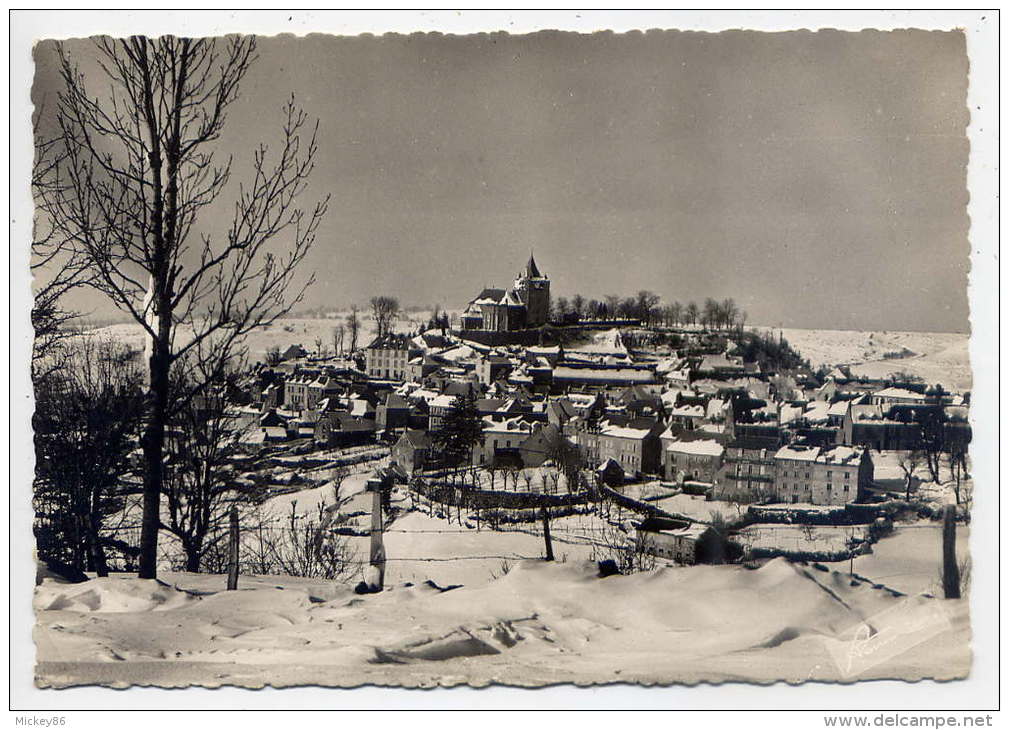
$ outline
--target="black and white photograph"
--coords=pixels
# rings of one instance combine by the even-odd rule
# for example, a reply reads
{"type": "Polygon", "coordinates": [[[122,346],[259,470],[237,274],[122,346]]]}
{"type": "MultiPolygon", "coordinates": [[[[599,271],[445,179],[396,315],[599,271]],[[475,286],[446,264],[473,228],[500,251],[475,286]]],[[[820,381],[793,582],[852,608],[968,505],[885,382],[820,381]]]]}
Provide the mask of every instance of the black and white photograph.
{"type": "Polygon", "coordinates": [[[830,684],[853,694],[871,680],[901,680],[908,694],[965,683],[993,648],[977,645],[975,590],[993,607],[995,544],[980,559],[974,529],[998,530],[995,447],[979,452],[978,408],[996,412],[995,294],[971,291],[992,269],[994,222],[968,209],[995,198],[968,185],[979,163],[968,130],[991,111],[973,107],[976,40],[962,24],[918,25],[910,12],[885,29],[798,24],[792,29],[693,30],[672,11],[636,29],[499,28],[477,32],[315,32],[310,22],[256,34],[222,25],[210,34],[159,32],[56,33],[31,39],[22,123],[30,126],[29,177],[11,181],[31,202],[10,271],[25,279],[25,343],[23,415],[25,477],[11,480],[12,512],[32,542],[11,558],[30,574],[30,623],[12,626],[34,653],[29,681],[43,698],[71,688],[423,688],[592,686],[687,690],[830,684]]]}

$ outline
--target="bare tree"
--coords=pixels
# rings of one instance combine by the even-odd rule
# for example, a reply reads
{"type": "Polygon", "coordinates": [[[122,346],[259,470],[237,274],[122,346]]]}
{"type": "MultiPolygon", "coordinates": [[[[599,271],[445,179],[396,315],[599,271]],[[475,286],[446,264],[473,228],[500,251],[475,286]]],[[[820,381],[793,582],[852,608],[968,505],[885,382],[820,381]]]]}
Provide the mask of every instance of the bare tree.
{"type": "Polygon", "coordinates": [[[51,206],[61,193],[64,185],[60,175],[60,167],[64,157],[60,138],[45,139],[38,131],[38,121],[46,111],[42,104],[36,114],[34,134],[36,140],[31,182],[31,188],[36,204],[32,234],[30,267],[35,283],[31,319],[35,335],[33,342],[31,369],[33,380],[39,381],[60,365],[56,356],[61,344],[70,332],[67,325],[76,315],[63,309],[60,301],[68,291],[87,282],[88,273],[82,258],[59,233],[54,225],[51,206]]]}
{"type": "Polygon", "coordinates": [[[337,324],[332,330],[333,351],[335,356],[342,357],[343,353],[343,348],[345,329],[343,324],[337,324]]]}
{"type": "Polygon", "coordinates": [[[346,319],[346,327],[350,338],[349,351],[351,354],[357,350],[358,342],[360,331],[360,319],[358,315],[358,307],[352,304],[351,310],[346,319]]]}
{"type": "Polygon", "coordinates": [[[33,418],[36,460],[36,470],[33,488],[36,545],[39,557],[103,575],[107,573],[105,520],[122,508],[123,479],[131,470],[129,457],[137,435],[142,394],[142,380],[138,358],[139,353],[113,341],[83,334],[68,343],[64,365],[37,382],[36,409],[33,418]]]}
{"type": "Polygon", "coordinates": [[[645,324],[651,324],[655,315],[656,309],[660,301],[660,297],[656,294],[647,290],[642,290],[637,293],[636,303],[637,317],[645,324]]]}
{"type": "Polygon", "coordinates": [[[614,318],[618,316],[618,312],[621,301],[620,296],[611,294],[604,297],[605,301],[606,317],[610,318],[614,318]]]}
{"type": "Polygon", "coordinates": [[[684,318],[692,325],[696,325],[699,315],[699,310],[697,304],[691,300],[686,306],[684,310],[684,318]]]}
{"type": "Polygon", "coordinates": [[[915,471],[925,462],[925,456],[920,449],[912,449],[901,454],[898,459],[898,465],[901,469],[904,475],[905,495],[905,500],[910,500],[915,471]]]}
{"type": "MultiPolygon", "coordinates": [[[[175,411],[166,445],[164,491],[166,507],[162,527],[178,539],[186,558],[185,571],[200,572],[204,556],[215,548],[217,542],[225,537],[229,509],[240,497],[235,481],[236,475],[231,459],[238,451],[240,431],[233,427],[222,387],[216,387],[183,401],[175,411]]],[[[183,381],[177,389],[186,392],[192,386],[183,381]]]]}
{"type": "Polygon", "coordinates": [[[968,467],[968,452],[970,439],[964,435],[959,429],[953,428],[948,430],[947,443],[948,452],[946,458],[950,476],[953,482],[954,494],[958,505],[964,505],[966,501],[963,487],[965,480],[969,478],[968,467]]]}
{"type": "Polygon", "coordinates": [[[286,575],[309,578],[350,581],[360,570],[356,555],[349,538],[338,533],[335,529],[341,520],[339,515],[327,511],[323,504],[319,504],[315,515],[297,516],[296,503],[292,502],[291,511],[282,525],[273,525],[265,531],[267,546],[266,551],[275,570],[286,575]]]}
{"type": "Polygon", "coordinates": [[[255,148],[249,176],[239,186],[228,231],[219,238],[197,224],[202,214],[216,202],[231,178],[231,160],[217,162],[213,145],[223,133],[229,109],[238,96],[239,86],[255,57],[255,38],[234,36],[225,41],[164,36],[155,39],[137,36],[124,39],[99,38],[95,41],[104,96],[91,96],[86,80],[64,45],[57,46],[64,87],[55,113],[64,155],[60,168],[64,184],[46,200],[55,228],[81,258],[96,286],[145,329],[148,381],[142,442],[144,457],[144,503],[139,576],[155,578],[166,425],[171,417],[171,368],[191,353],[207,364],[214,356],[222,369],[250,331],[275,321],[300,301],[306,286],[294,287],[294,271],[309,251],[328,204],[328,197],[308,212],[297,206],[315,162],[317,129],[291,99],[284,105],[281,144],[273,154],[264,143],[255,148]],[[278,256],[268,248],[282,238],[286,254],[278,256]],[[185,330],[188,342],[175,336],[185,330]]]}
{"type": "Polygon", "coordinates": [[[388,334],[392,331],[392,324],[399,312],[399,301],[394,297],[388,296],[382,296],[371,297],[370,304],[372,311],[372,315],[376,323],[377,334],[378,338],[388,334]]]}

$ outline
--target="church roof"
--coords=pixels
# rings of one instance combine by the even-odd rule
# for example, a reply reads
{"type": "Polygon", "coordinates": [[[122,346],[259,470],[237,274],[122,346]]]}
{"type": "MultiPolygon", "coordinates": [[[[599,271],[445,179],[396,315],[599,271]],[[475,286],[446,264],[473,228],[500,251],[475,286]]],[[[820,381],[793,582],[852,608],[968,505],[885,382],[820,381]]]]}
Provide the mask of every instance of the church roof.
{"type": "Polygon", "coordinates": [[[541,278],[542,276],[537,266],[534,258],[531,251],[529,259],[527,263],[526,272],[527,277],[532,278],[541,278]]]}

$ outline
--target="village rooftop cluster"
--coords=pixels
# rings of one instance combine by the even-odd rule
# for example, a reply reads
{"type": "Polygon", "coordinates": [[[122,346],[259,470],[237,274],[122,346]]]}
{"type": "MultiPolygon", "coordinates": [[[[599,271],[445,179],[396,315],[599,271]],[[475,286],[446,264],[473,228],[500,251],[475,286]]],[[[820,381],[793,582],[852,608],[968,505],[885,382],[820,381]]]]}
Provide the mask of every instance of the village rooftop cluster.
{"type": "MultiPolygon", "coordinates": [[[[760,335],[740,327],[658,326],[636,321],[587,319],[562,325],[550,321],[550,281],[531,256],[510,289],[483,289],[464,309],[452,328],[445,317],[412,333],[383,332],[361,350],[342,357],[313,355],[296,342],[233,383],[229,408],[246,451],[271,450],[298,445],[300,454],[313,449],[351,449],[382,444],[390,448],[389,476],[407,486],[437,480],[447,468],[468,469],[474,491],[507,487],[507,474],[544,466],[566,474],[567,491],[602,487],[618,494],[635,485],[648,484],[709,499],[793,512],[876,504],[917,494],[927,464],[938,483],[941,459],[964,459],[971,432],[967,420],[970,393],[948,393],[939,384],[855,379],[843,367],[817,373],[801,361],[785,364],[780,354],[788,345],[769,335],[760,335]],[[447,455],[445,446],[462,438],[464,454],[447,455]],[[451,433],[470,428],[471,436],[451,433]]],[[[692,542],[707,526],[643,503],[637,529],[677,535],[692,542]]],[[[669,555],[682,562],[694,562],[698,552],[678,549],[669,555]]],[[[550,492],[549,478],[525,487],[531,492],[550,492]]]]}

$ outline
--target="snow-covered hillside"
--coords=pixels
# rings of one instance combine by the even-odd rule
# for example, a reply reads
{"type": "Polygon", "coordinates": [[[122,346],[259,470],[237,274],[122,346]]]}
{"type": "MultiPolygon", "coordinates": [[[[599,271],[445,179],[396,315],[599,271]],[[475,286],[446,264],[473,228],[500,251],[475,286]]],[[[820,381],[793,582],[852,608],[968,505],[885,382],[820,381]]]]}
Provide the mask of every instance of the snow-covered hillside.
{"type": "Polygon", "coordinates": [[[869,679],[879,677],[950,679],[967,675],[970,659],[966,602],[901,596],[838,571],[824,571],[775,559],[755,571],[739,566],[708,566],[597,578],[595,564],[522,561],[498,579],[445,591],[432,584],[399,585],[380,594],[358,597],[347,588],[290,579],[243,579],[238,592],[221,592],[223,578],[180,574],[166,576],[173,586],[121,576],[75,585],[46,582],[36,591],[38,664],[37,683],[48,687],[82,683],[188,685],[246,684],[354,686],[365,684],[419,686],[503,683],[509,684],[641,682],[651,684],[740,681],[869,679]],[[846,677],[834,658],[854,628],[888,609],[917,613],[940,611],[948,622],[938,635],[852,677],[846,677]]]}
{"type": "MultiPolygon", "coordinates": [[[[333,346],[333,328],[344,323],[349,312],[340,312],[329,318],[288,318],[280,319],[268,327],[260,328],[249,334],[247,341],[249,356],[254,360],[262,359],[270,348],[277,347],[283,350],[294,344],[300,344],[310,352],[314,352],[316,340],[321,340],[323,346],[331,350],[333,346]]],[[[134,323],[120,323],[97,328],[90,331],[100,336],[105,335],[142,349],[145,340],[142,326],[134,323]]],[[[406,332],[414,330],[419,324],[427,322],[430,317],[429,312],[415,312],[401,315],[396,324],[397,331],[406,332]]],[[[367,345],[375,336],[375,322],[366,311],[362,310],[358,314],[361,325],[358,341],[359,346],[367,345]]],[[[191,339],[191,331],[181,327],[175,337],[178,345],[191,339]]],[[[349,347],[349,335],[345,335],[344,345],[349,347]]]]}
{"type": "Polygon", "coordinates": [[[920,377],[928,384],[940,383],[949,390],[969,390],[971,386],[971,373],[968,348],[970,335],[958,333],[903,332],[758,328],[768,332],[781,333],[787,341],[816,367],[823,365],[851,365],[852,374],[875,378],[884,378],[893,372],[903,372],[920,377]]]}

